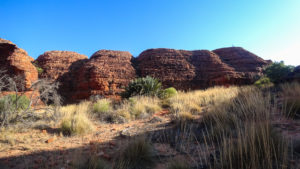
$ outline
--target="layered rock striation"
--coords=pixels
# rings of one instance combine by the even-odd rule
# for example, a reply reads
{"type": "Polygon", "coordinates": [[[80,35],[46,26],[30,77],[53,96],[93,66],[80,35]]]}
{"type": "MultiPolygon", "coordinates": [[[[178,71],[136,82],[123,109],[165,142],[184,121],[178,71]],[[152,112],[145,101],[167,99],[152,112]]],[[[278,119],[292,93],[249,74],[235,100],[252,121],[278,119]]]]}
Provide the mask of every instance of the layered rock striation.
{"type": "Polygon", "coordinates": [[[10,41],[6,40],[0,38],[0,70],[5,71],[5,75],[6,74],[11,77],[19,76],[24,83],[24,85],[22,82],[22,87],[20,87],[20,89],[25,90],[30,90],[31,85],[36,81],[38,80],[38,73],[35,66],[31,63],[34,59],[29,56],[28,55],[26,51],[18,47],[10,41]]]}
{"type": "MultiPolygon", "coordinates": [[[[242,48],[238,47],[230,47],[218,49],[212,51],[204,50],[197,50],[191,51],[160,48],[156,49],[149,49],[144,51],[135,59],[129,52],[106,50],[99,50],[90,57],[73,52],[67,51],[48,51],[38,57],[34,63],[43,70],[39,73],[39,78],[46,78],[60,83],[59,91],[67,103],[91,98],[91,96],[98,95],[105,97],[118,96],[129,82],[137,77],[151,76],[159,79],[166,88],[172,86],[180,90],[199,89],[217,85],[236,85],[251,84],[262,75],[263,66],[264,67],[271,63],[242,48]]],[[[9,76],[21,75],[25,83],[25,90],[28,90],[34,81],[38,80],[38,73],[36,67],[32,64],[33,60],[24,50],[19,48],[11,42],[0,38],[0,63],[1,69],[6,71],[9,76]]],[[[295,75],[299,79],[298,74],[300,69],[298,66],[295,70],[295,75]]]]}
{"type": "Polygon", "coordinates": [[[160,79],[166,87],[173,86],[180,90],[198,89],[216,85],[228,85],[235,84],[240,85],[253,83],[262,73],[262,68],[270,63],[241,48],[231,47],[233,48],[223,48],[212,51],[204,50],[198,50],[192,51],[168,49],[150,49],[141,53],[137,59],[139,76],[146,76],[148,75],[160,79]]]}
{"type": "Polygon", "coordinates": [[[88,99],[89,97],[94,95],[109,96],[119,95],[123,91],[125,87],[130,81],[136,77],[136,72],[133,66],[132,62],[133,56],[128,52],[119,51],[103,50],[99,50],[91,56],[91,58],[73,67],[73,69],[68,73],[74,78],[70,78],[70,84],[64,83],[73,91],[70,91],[66,98],[76,101],[77,100],[88,99]]]}
{"type": "Polygon", "coordinates": [[[51,80],[54,81],[58,80],[61,76],[68,72],[72,64],[81,60],[88,59],[88,57],[84,55],[69,51],[48,51],[38,57],[35,61],[35,65],[36,63],[41,69],[42,67],[42,71],[39,75],[39,78],[46,78],[51,80]]]}

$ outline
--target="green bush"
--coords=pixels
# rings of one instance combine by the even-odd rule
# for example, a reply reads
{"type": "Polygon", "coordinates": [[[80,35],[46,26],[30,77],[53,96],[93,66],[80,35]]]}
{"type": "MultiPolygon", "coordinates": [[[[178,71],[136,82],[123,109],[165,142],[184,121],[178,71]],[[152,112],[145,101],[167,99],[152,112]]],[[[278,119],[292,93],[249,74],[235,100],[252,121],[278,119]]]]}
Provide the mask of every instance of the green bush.
{"type": "Polygon", "coordinates": [[[133,96],[143,95],[146,96],[159,96],[159,95],[161,92],[162,84],[156,79],[149,76],[141,78],[134,79],[136,80],[131,81],[125,89],[125,91],[120,95],[124,98],[129,98],[133,96]]]}
{"type": "Polygon", "coordinates": [[[283,61],[279,62],[276,62],[267,67],[264,71],[265,75],[269,78],[270,78],[271,82],[275,83],[279,83],[282,82],[287,78],[288,74],[292,72],[294,68],[293,66],[289,66],[285,65],[283,61]]]}
{"type": "Polygon", "coordinates": [[[170,87],[165,89],[161,92],[161,96],[159,97],[164,98],[169,98],[174,96],[177,95],[177,91],[174,87],[170,87]]]}
{"type": "Polygon", "coordinates": [[[267,77],[263,77],[261,78],[254,83],[255,86],[260,87],[268,87],[273,85],[273,84],[270,79],[270,78],[267,77]]]}
{"type": "Polygon", "coordinates": [[[98,113],[102,114],[100,113],[105,113],[109,112],[111,107],[110,106],[111,103],[110,100],[106,99],[103,99],[99,100],[95,103],[93,105],[93,111],[94,113],[98,113]]]}
{"type": "Polygon", "coordinates": [[[39,66],[37,61],[35,61],[31,63],[35,66],[35,67],[38,73],[39,74],[43,73],[44,70],[39,66]]]}
{"type": "Polygon", "coordinates": [[[5,96],[1,98],[0,99],[0,112],[2,112],[8,110],[20,110],[28,108],[30,101],[27,97],[23,95],[21,96],[17,96],[13,94],[12,94],[5,96]]]}

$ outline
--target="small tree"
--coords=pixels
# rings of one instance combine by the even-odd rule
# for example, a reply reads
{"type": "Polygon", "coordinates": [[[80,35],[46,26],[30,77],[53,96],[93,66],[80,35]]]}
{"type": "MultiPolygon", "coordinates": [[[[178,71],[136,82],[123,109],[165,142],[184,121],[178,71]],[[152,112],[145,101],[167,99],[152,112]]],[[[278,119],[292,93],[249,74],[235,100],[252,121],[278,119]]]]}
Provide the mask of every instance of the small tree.
{"type": "Polygon", "coordinates": [[[54,114],[53,118],[55,118],[55,114],[59,105],[61,101],[60,97],[57,92],[58,84],[45,80],[39,80],[33,83],[29,90],[30,92],[26,94],[24,77],[18,76],[11,77],[6,74],[5,75],[5,71],[0,71],[0,93],[1,95],[1,90],[10,91],[11,94],[0,98],[0,127],[7,126],[13,123],[20,122],[26,125],[31,123],[31,119],[35,119],[37,110],[44,109],[49,113],[53,113],[54,114]],[[51,103],[53,106],[42,108],[38,108],[37,104],[40,104],[41,99],[46,103],[51,103]]]}
{"type": "Polygon", "coordinates": [[[264,72],[269,79],[274,83],[278,83],[282,82],[287,78],[288,74],[292,72],[294,68],[295,67],[291,66],[285,65],[283,61],[279,62],[276,62],[267,67],[264,72]]]}
{"type": "Polygon", "coordinates": [[[131,81],[125,89],[125,91],[121,94],[123,98],[128,98],[134,96],[140,95],[153,96],[159,96],[159,95],[161,92],[162,88],[162,84],[156,79],[149,76],[145,77],[136,79],[131,81]]]}

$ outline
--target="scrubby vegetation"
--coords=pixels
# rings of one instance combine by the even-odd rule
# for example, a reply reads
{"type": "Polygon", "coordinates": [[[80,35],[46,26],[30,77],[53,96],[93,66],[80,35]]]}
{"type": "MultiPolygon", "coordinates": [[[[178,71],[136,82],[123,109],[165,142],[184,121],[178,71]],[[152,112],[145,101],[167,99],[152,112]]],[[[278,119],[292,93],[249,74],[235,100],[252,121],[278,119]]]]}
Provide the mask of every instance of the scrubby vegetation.
{"type": "Polygon", "coordinates": [[[61,122],[60,127],[63,133],[67,135],[82,134],[84,134],[93,131],[94,127],[93,123],[90,120],[88,116],[89,108],[89,103],[85,102],[83,102],[78,105],[71,105],[63,107],[58,111],[61,113],[61,122]]]}
{"type": "Polygon", "coordinates": [[[266,77],[262,77],[253,84],[256,86],[262,88],[269,87],[273,86],[273,84],[270,79],[271,78],[266,77]]]}
{"type": "Polygon", "coordinates": [[[122,93],[122,97],[125,98],[127,98],[135,96],[142,96],[140,95],[147,96],[159,96],[162,91],[162,86],[161,82],[157,79],[147,76],[148,77],[138,78],[136,79],[131,81],[125,89],[126,90],[122,93]]]}
{"type": "Polygon", "coordinates": [[[35,61],[31,63],[35,66],[35,67],[38,73],[38,74],[42,74],[44,72],[43,68],[40,67],[37,61],[35,61]]]}
{"type": "Polygon", "coordinates": [[[150,168],[154,166],[154,150],[151,144],[146,140],[142,138],[138,138],[127,145],[127,146],[121,153],[117,159],[116,163],[113,169],[145,169],[150,168]]]}
{"type": "Polygon", "coordinates": [[[285,65],[283,61],[279,62],[275,62],[269,66],[264,70],[264,72],[269,79],[270,77],[270,79],[273,83],[277,83],[284,82],[289,74],[290,73],[293,71],[294,67],[292,66],[285,65]]]}
{"type": "Polygon", "coordinates": [[[300,87],[299,83],[295,82],[291,83],[286,83],[281,85],[281,90],[282,90],[281,94],[283,98],[283,111],[286,117],[290,118],[299,119],[300,117],[300,87]]]}
{"type": "MultiPolygon", "coordinates": [[[[79,152],[82,157],[78,161],[80,165],[67,164],[72,168],[140,169],[154,168],[160,165],[164,168],[175,169],[201,168],[210,169],[296,169],[300,158],[297,148],[297,141],[289,134],[291,130],[287,126],[287,121],[293,124],[299,123],[300,101],[300,84],[295,82],[278,85],[280,87],[270,85],[270,79],[263,78],[253,86],[212,87],[205,90],[200,90],[185,92],[181,91],[177,92],[175,88],[162,89],[161,84],[149,77],[132,82],[132,87],[128,88],[126,99],[117,101],[109,98],[101,98],[76,104],[60,106],[53,96],[54,91],[48,96],[43,96],[44,100],[54,104],[45,105],[42,111],[31,106],[33,102],[31,98],[20,95],[8,95],[0,99],[0,112],[16,112],[9,109],[13,109],[20,113],[29,112],[26,117],[22,115],[20,123],[44,121],[53,130],[58,130],[57,134],[50,135],[65,139],[79,138],[86,141],[84,146],[89,147],[79,152]],[[120,134],[131,129],[143,130],[143,134],[137,133],[124,136],[120,134]],[[109,139],[103,136],[102,126],[107,126],[108,133],[116,132],[110,135],[109,139]],[[150,122],[155,116],[160,122],[150,122]],[[99,143],[101,138],[110,141],[99,143]],[[135,87],[145,83],[147,87],[135,87]],[[95,138],[96,143],[92,142],[91,138],[95,138]],[[120,140],[118,136],[123,136],[120,140]]],[[[16,124],[10,120],[0,129],[0,151],[3,145],[12,146],[21,143],[15,135],[16,130],[11,131],[8,124],[16,124]]],[[[39,88],[42,92],[46,88],[39,88]]],[[[4,116],[0,116],[3,123],[4,116]]]]}

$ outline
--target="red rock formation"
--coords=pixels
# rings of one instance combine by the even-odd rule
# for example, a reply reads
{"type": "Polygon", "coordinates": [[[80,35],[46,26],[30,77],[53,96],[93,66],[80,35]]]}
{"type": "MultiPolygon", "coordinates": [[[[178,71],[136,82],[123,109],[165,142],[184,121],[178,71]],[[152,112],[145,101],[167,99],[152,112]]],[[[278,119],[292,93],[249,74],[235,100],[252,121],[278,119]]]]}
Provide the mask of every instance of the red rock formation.
{"type": "Polygon", "coordinates": [[[32,83],[36,81],[38,79],[38,75],[37,71],[35,67],[31,62],[34,60],[30,57],[25,50],[22,49],[17,47],[16,45],[9,41],[0,38],[0,68],[1,70],[5,70],[8,75],[12,77],[14,76],[18,76],[18,75],[22,77],[25,83],[25,90],[27,90],[31,87],[32,83]]]}
{"type": "Polygon", "coordinates": [[[39,74],[39,78],[46,78],[52,80],[58,80],[59,77],[68,72],[70,67],[73,63],[78,61],[80,60],[87,59],[87,56],[74,52],[68,51],[48,51],[38,57],[35,61],[36,64],[43,69],[43,72],[39,74]]]}
{"type": "Polygon", "coordinates": [[[138,65],[138,71],[141,77],[149,75],[157,78],[161,80],[165,86],[174,86],[175,88],[184,90],[191,89],[197,89],[217,85],[240,84],[249,84],[253,82],[255,77],[261,75],[262,67],[268,63],[268,62],[249,52],[241,48],[225,48],[216,50],[216,53],[205,50],[188,51],[184,50],[164,49],[152,49],[142,52],[137,59],[138,65]],[[231,56],[230,49],[232,53],[231,56]]]}
{"type": "Polygon", "coordinates": [[[100,50],[92,55],[90,59],[80,63],[72,68],[72,71],[67,76],[73,76],[67,84],[73,90],[69,92],[69,97],[64,97],[67,99],[77,100],[86,99],[93,95],[111,96],[119,94],[128,83],[136,76],[134,68],[131,61],[133,59],[132,55],[128,52],[118,51],[104,50],[100,50]]]}

